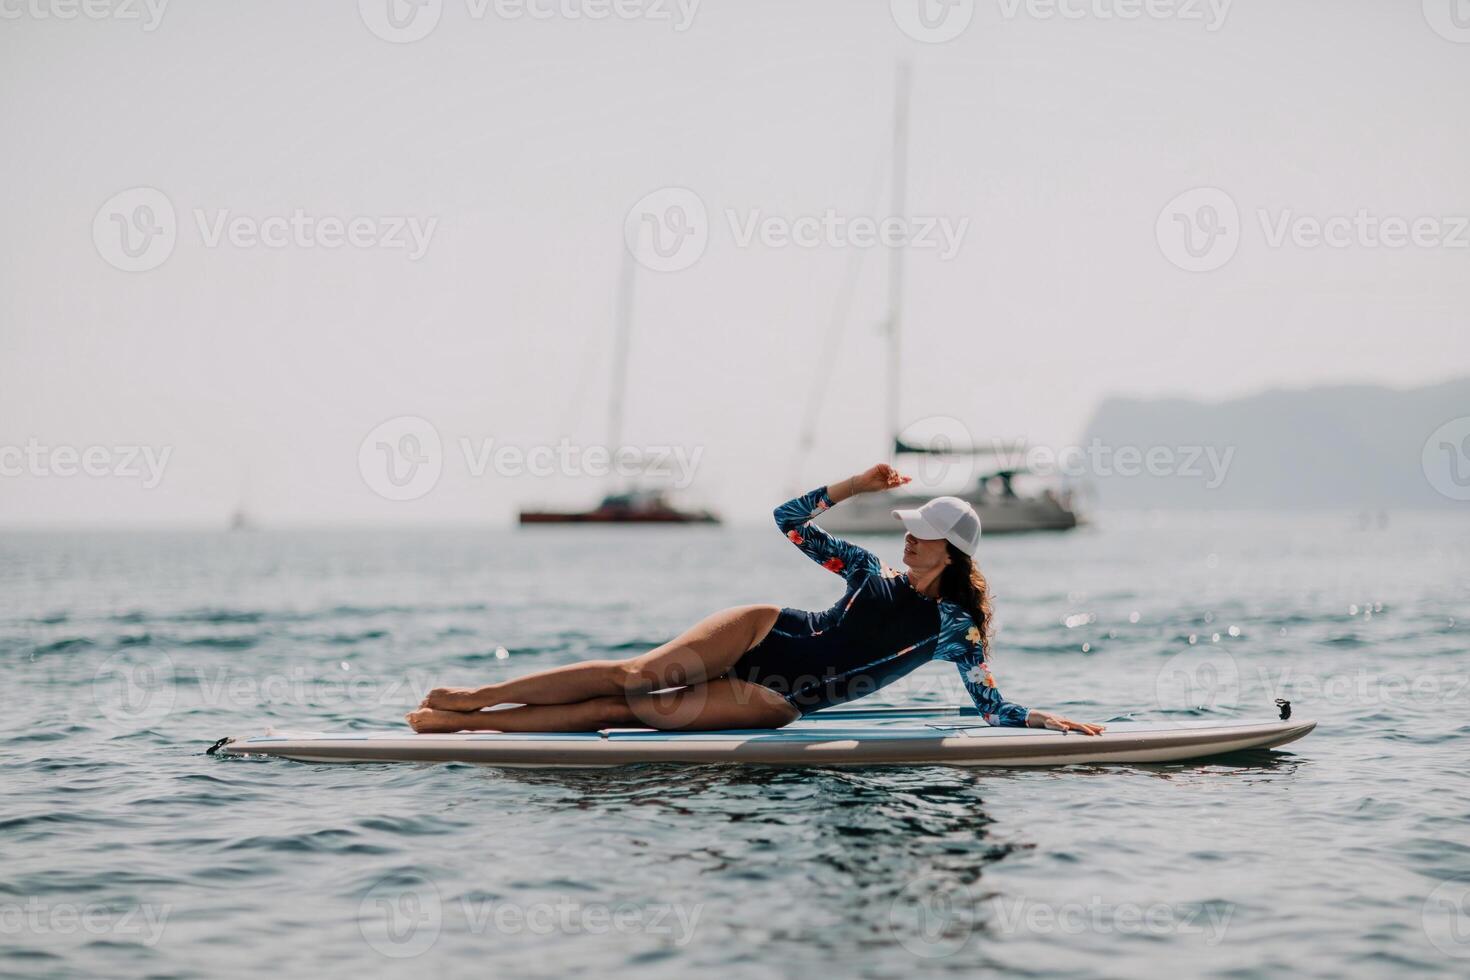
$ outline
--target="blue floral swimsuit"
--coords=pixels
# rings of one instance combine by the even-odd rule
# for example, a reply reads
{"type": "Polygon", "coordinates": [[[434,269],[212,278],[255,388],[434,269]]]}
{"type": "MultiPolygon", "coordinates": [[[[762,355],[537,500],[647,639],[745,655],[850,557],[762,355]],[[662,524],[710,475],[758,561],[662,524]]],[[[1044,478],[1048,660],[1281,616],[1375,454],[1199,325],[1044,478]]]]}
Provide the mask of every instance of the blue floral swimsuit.
{"type": "Polygon", "coordinates": [[[833,505],[825,486],[781,505],[773,512],[778,526],[804,553],[847,581],[847,592],[831,607],[819,613],[783,608],[770,632],[732,667],[729,676],[766,686],[780,694],[803,715],[870,694],[935,659],[956,663],[967,691],[989,725],[1024,727],[1029,709],[1005,700],[997,689],[985,659],[984,641],[972,617],[955,602],[927,597],[909,585],[908,576],[885,568],[873,553],[830,535],[809,522],[833,505]]]}

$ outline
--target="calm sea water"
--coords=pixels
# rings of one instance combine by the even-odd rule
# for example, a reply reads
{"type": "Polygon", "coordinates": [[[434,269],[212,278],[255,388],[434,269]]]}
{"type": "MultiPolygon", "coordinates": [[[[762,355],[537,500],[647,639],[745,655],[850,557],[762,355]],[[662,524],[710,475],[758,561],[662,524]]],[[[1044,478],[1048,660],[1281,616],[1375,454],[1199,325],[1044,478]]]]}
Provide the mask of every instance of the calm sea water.
{"type": "MultiPolygon", "coordinates": [[[[204,756],[213,739],[275,726],[317,730],[391,727],[431,684],[476,682],[590,657],[635,655],[718,607],[755,601],[819,608],[841,587],[768,528],[668,529],[576,535],[557,530],[196,533],[13,533],[0,535],[0,764],[0,975],[558,976],[562,975],[905,976],[998,968],[1028,976],[1381,976],[1391,971],[1464,976],[1470,969],[1470,657],[1470,520],[1397,514],[1384,526],[1343,515],[1115,515],[1072,535],[990,540],[983,547],[1001,624],[992,659],[1007,697],[1093,720],[1273,716],[1276,696],[1321,726],[1291,749],[1188,764],[1023,770],[786,770],[724,767],[532,772],[461,766],[328,766],[204,756]]],[[[870,702],[957,702],[964,696],[949,665],[935,664],[870,702]]],[[[896,563],[897,539],[863,541],[896,563]]]]}

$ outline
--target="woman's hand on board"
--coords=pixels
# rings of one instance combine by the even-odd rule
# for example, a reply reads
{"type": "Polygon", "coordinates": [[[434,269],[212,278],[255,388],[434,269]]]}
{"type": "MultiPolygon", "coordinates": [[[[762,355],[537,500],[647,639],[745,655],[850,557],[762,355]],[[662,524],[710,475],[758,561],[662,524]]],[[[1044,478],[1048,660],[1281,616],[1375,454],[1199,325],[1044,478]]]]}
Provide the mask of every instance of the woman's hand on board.
{"type": "Polygon", "coordinates": [[[1027,727],[1036,728],[1046,728],[1064,732],[1077,731],[1087,735],[1097,735],[1104,731],[1105,726],[1078,722],[1053,713],[1032,709],[1028,714],[1026,722],[1027,727]]]}

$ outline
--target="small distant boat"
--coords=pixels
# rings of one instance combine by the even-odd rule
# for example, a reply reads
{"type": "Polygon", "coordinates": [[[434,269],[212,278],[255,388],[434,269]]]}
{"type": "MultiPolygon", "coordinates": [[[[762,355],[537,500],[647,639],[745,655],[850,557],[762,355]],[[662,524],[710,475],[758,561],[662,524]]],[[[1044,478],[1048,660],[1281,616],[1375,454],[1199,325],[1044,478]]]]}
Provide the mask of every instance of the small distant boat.
{"type": "MultiPolygon", "coordinates": [[[[687,510],[677,506],[663,489],[637,486],[606,494],[599,505],[589,510],[563,511],[524,509],[519,513],[519,524],[719,524],[719,517],[707,510],[687,510]]],[[[626,378],[635,268],[632,254],[625,247],[620,288],[612,384],[608,419],[609,431],[608,448],[615,452],[619,448],[622,431],[622,416],[626,378]]]]}
{"type": "Polygon", "coordinates": [[[709,510],[686,510],[672,505],[663,491],[647,489],[607,495],[596,508],[586,511],[563,512],[523,510],[518,517],[521,524],[565,523],[642,524],[717,524],[720,520],[709,510]]]}
{"type": "Polygon", "coordinates": [[[254,530],[256,526],[254,521],[250,517],[243,507],[237,509],[232,513],[229,525],[229,529],[236,532],[254,530]]]}

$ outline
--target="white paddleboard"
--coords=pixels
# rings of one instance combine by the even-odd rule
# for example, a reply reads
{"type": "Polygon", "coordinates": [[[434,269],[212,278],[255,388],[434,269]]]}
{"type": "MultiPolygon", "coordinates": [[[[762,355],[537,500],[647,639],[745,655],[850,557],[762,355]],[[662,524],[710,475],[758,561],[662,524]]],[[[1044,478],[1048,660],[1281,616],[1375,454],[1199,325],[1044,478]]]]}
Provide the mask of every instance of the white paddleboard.
{"type": "Polygon", "coordinates": [[[1072,764],[1166,762],[1196,759],[1235,751],[1278,747],[1311,733],[1317,723],[1306,720],[1200,721],[1110,724],[1102,735],[1091,736],[1040,729],[987,727],[972,709],[941,708],[925,709],[882,708],[822,711],[781,729],[701,732],[665,732],[646,729],[614,729],[585,733],[497,733],[417,734],[408,731],[333,733],[271,731],[265,734],[222,739],[209,752],[232,756],[263,755],[310,762],[458,762],[510,767],[605,767],[640,763],[755,764],[810,766],[938,765],[967,766],[1048,766],[1072,764]]]}

